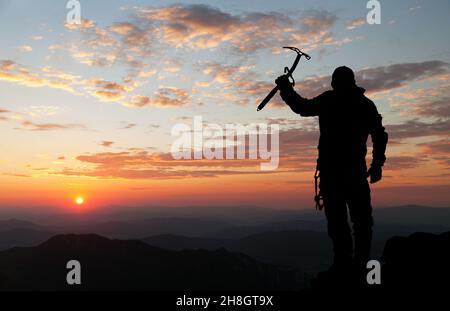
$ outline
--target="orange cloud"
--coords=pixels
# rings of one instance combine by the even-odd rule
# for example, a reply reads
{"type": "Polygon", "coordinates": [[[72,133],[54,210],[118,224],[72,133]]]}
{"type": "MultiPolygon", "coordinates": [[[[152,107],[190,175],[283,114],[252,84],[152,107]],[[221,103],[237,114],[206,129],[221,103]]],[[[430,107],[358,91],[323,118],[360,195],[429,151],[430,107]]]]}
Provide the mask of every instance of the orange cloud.
{"type": "Polygon", "coordinates": [[[101,153],[78,156],[76,159],[82,162],[96,165],[93,169],[77,170],[67,168],[61,171],[57,171],[50,174],[76,176],[86,176],[100,178],[151,179],[166,179],[192,177],[214,177],[222,175],[265,174],[256,165],[260,161],[250,160],[245,161],[241,160],[216,161],[212,160],[173,160],[170,154],[160,153],[151,154],[145,151],[137,151],[133,152],[101,153]]]}
{"type": "Polygon", "coordinates": [[[112,146],[114,143],[113,141],[102,141],[100,144],[101,146],[108,147],[112,146]]]}
{"type": "Polygon", "coordinates": [[[47,67],[45,67],[40,71],[32,72],[27,68],[7,59],[0,62],[0,80],[12,82],[31,87],[47,87],[61,89],[75,93],[74,87],[77,87],[77,92],[84,91],[104,102],[119,102],[127,106],[136,107],[152,106],[159,107],[175,107],[187,105],[190,99],[189,91],[174,87],[162,87],[157,90],[153,99],[138,94],[132,96],[130,100],[122,102],[128,92],[132,92],[139,85],[134,81],[128,78],[121,83],[99,79],[82,80],[77,76],[47,67]]]}
{"type": "Polygon", "coordinates": [[[123,22],[119,23],[116,23],[109,27],[109,30],[114,33],[119,34],[124,36],[129,34],[137,29],[137,28],[134,24],[127,22],[123,22]]]}
{"type": "Polygon", "coordinates": [[[72,83],[73,85],[75,76],[58,76],[51,73],[41,72],[30,72],[30,70],[24,66],[18,64],[13,61],[9,60],[2,60],[0,63],[0,80],[12,82],[31,87],[47,87],[61,89],[68,91],[73,92],[72,83]]]}
{"type": "Polygon", "coordinates": [[[98,98],[102,101],[109,102],[115,102],[120,100],[124,98],[124,96],[123,94],[119,92],[109,91],[95,91],[90,93],[92,94],[92,95],[98,98]]]}
{"type": "Polygon", "coordinates": [[[385,166],[384,169],[387,170],[391,171],[408,169],[415,168],[427,162],[427,159],[422,156],[414,155],[400,155],[396,156],[389,156],[385,166]]]}
{"type": "Polygon", "coordinates": [[[64,27],[70,30],[84,30],[89,29],[95,27],[95,23],[93,20],[85,19],[81,19],[81,23],[80,24],[74,23],[66,23],[65,22],[64,27]]]}
{"type": "Polygon", "coordinates": [[[248,52],[258,49],[283,45],[282,42],[293,41],[302,42],[302,46],[306,47],[311,44],[315,45],[319,41],[331,38],[329,30],[336,20],[335,16],[328,12],[311,10],[304,14],[300,19],[300,23],[296,23],[292,17],[278,13],[265,13],[231,14],[207,5],[175,5],[159,8],[139,9],[139,17],[156,24],[161,29],[164,42],[177,47],[186,46],[193,48],[207,49],[214,48],[223,43],[231,43],[234,48],[242,52],[248,52]]]}
{"type": "MultiPolygon", "coordinates": [[[[92,165],[94,167],[84,169],[68,168],[58,171],[49,172],[50,174],[76,176],[85,176],[98,178],[153,179],[164,179],[194,177],[211,177],[235,175],[255,175],[268,173],[260,170],[260,164],[267,160],[255,159],[250,159],[248,147],[245,152],[245,159],[216,159],[210,160],[206,159],[196,160],[183,159],[175,160],[170,153],[160,152],[149,152],[141,148],[129,148],[129,151],[117,152],[104,152],[77,156],[76,159],[84,164],[92,165]]],[[[318,132],[301,129],[290,129],[280,133],[280,160],[278,169],[269,174],[281,174],[310,171],[314,169],[316,162],[318,132]]],[[[223,154],[225,149],[221,149],[223,154]]],[[[109,142],[105,143],[110,146],[109,142]]]]}
{"type": "MultiPolygon", "coordinates": [[[[331,30],[336,20],[336,16],[326,11],[309,10],[300,16],[286,15],[272,12],[268,13],[260,13],[252,12],[244,14],[232,14],[208,5],[173,5],[164,7],[136,8],[136,22],[118,22],[104,28],[100,27],[92,20],[82,20],[81,25],[72,24],[66,25],[67,29],[81,32],[80,41],[64,47],[75,59],[84,64],[103,67],[110,66],[118,62],[128,67],[130,74],[140,77],[148,65],[144,59],[156,55],[166,46],[185,47],[192,49],[211,49],[221,45],[227,48],[231,46],[235,51],[249,53],[259,49],[283,46],[287,42],[300,43],[303,48],[309,49],[315,47],[320,43],[327,44],[342,44],[352,41],[348,38],[342,39],[334,39],[331,30]]],[[[173,72],[181,67],[178,63],[165,68],[173,72]]]]}
{"type": "Polygon", "coordinates": [[[439,136],[448,135],[450,128],[450,123],[446,120],[438,120],[434,122],[425,122],[416,119],[412,120],[409,120],[399,124],[395,124],[385,125],[390,137],[390,140],[397,140],[413,138],[421,137],[434,136],[439,136]]]}
{"type": "Polygon", "coordinates": [[[239,67],[240,66],[228,66],[222,65],[218,63],[209,63],[202,66],[203,68],[202,70],[204,74],[208,75],[215,81],[222,84],[231,82],[234,75],[240,72],[239,67]]]}
{"type": "Polygon", "coordinates": [[[47,131],[51,130],[68,129],[80,128],[84,128],[84,126],[79,124],[68,124],[48,123],[34,123],[30,121],[24,121],[21,123],[23,127],[19,129],[24,129],[34,131],[47,131]]]}
{"type": "Polygon", "coordinates": [[[360,17],[362,18],[357,18],[352,20],[347,23],[347,25],[346,29],[348,30],[352,30],[365,24],[366,24],[366,22],[365,18],[360,17]]]}
{"type": "Polygon", "coordinates": [[[438,82],[433,84],[433,85],[427,88],[423,88],[415,89],[405,88],[405,91],[398,92],[394,93],[392,98],[388,98],[392,106],[401,111],[402,115],[417,117],[426,117],[443,118],[450,119],[450,97],[448,94],[448,90],[450,86],[449,82],[441,79],[438,77],[431,82],[438,82]]]}
{"type": "Polygon", "coordinates": [[[13,68],[15,64],[15,62],[11,60],[1,60],[0,63],[0,70],[3,71],[11,71],[13,68]]]}
{"type": "Polygon", "coordinates": [[[153,106],[166,108],[167,107],[178,107],[187,105],[189,103],[190,97],[189,93],[185,90],[173,87],[162,87],[157,90],[153,99],[150,99],[149,97],[138,95],[132,97],[129,101],[125,102],[126,106],[134,107],[138,107],[153,106]]]}
{"type": "Polygon", "coordinates": [[[445,138],[425,143],[417,144],[420,148],[423,155],[430,157],[435,160],[436,160],[438,164],[442,165],[444,168],[444,172],[448,172],[448,168],[450,167],[450,140],[447,136],[445,138]]]}
{"type": "Polygon", "coordinates": [[[96,80],[90,80],[86,81],[86,84],[95,86],[106,90],[115,91],[124,91],[128,88],[124,85],[121,85],[115,82],[111,82],[103,80],[98,79],[96,80]]]}
{"type": "Polygon", "coordinates": [[[126,105],[132,107],[142,107],[149,106],[151,105],[151,101],[149,97],[140,95],[135,95],[137,96],[133,96],[130,101],[126,102],[126,105]]]}

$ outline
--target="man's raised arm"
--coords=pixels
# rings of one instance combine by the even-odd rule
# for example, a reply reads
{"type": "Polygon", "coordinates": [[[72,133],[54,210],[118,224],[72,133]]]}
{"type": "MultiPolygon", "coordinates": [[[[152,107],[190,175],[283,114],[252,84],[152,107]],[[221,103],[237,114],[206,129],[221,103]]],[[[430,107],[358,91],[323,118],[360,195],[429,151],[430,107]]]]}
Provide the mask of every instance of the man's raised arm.
{"type": "Polygon", "coordinates": [[[304,98],[297,93],[295,91],[286,75],[283,75],[276,79],[276,83],[280,90],[280,95],[285,102],[291,109],[292,111],[305,117],[312,116],[318,116],[319,112],[319,98],[320,96],[312,99],[308,99],[304,98]]]}

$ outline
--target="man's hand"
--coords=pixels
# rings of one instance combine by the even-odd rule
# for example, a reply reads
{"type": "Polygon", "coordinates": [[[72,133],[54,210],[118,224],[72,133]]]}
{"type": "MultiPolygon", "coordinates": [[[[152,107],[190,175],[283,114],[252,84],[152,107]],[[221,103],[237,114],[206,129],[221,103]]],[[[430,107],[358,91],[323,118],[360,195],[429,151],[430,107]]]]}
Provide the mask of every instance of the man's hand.
{"type": "Polygon", "coordinates": [[[382,170],[381,166],[371,166],[367,173],[368,178],[370,175],[370,184],[375,183],[381,180],[382,178],[382,170]]]}
{"type": "Polygon", "coordinates": [[[292,89],[292,85],[287,75],[281,75],[283,76],[279,76],[275,81],[275,82],[280,90],[282,91],[292,89]]]}

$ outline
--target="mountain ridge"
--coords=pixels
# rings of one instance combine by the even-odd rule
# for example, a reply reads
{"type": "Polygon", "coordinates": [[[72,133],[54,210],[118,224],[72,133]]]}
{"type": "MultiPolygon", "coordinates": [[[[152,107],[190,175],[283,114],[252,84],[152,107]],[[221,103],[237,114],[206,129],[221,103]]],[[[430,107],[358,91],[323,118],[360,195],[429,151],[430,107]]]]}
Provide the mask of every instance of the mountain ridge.
{"type": "Polygon", "coordinates": [[[94,234],[81,235],[69,234],[55,236],[35,247],[18,247],[0,252],[0,289],[5,290],[163,290],[228,290],[251,289],[255,290],[272,289],[287,289],[296,287],[295,272],[281,270],[275,265],[259,262],[244,254],[230,252],[222,248],[215,251],[197,250],[173,251],[154,247],[137,240],[113,240],[94,234]],[[82,273],[82,285],[72,287],[67,284],[65,278],[68,271],[66,267],[67,262],[74,259],[80,261],[82,273]]]}

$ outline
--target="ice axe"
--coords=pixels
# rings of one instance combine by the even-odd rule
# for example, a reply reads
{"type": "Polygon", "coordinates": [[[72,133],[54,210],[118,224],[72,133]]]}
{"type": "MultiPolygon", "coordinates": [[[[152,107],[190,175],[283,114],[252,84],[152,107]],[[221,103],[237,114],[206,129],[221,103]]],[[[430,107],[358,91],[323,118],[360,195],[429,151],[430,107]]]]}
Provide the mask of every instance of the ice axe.
{"type": "MultiPolygon", "coordinates": [[[[297,53],[296,59],[290,69],[287,67],[284,68],[284,71],[287,76],[292,79],[292,83],[293,87],[295,85],[295,81],[292,75],[296,68],[300,60],[301,56],[305,56],[306,59],[309,60],[312,58],[307,54],[295,47],[282,47],[288,49],[289,49],[297,53]]],[[[258,111],[262,110],[265,106],[279,90],[278,86],[275,86],[269,94],[264,98],[262,102],[258,105],[257,110],[258,111]]]]}

